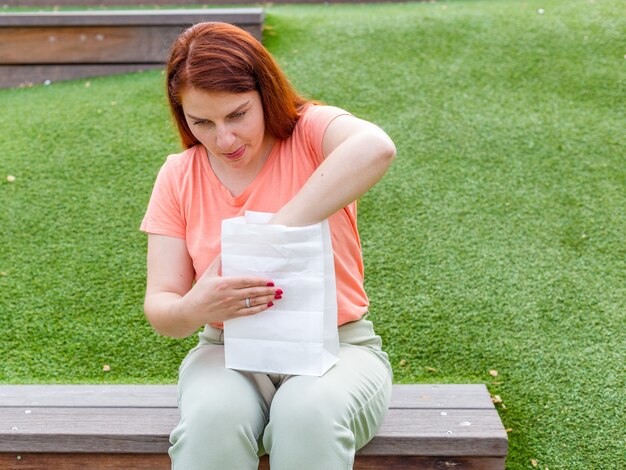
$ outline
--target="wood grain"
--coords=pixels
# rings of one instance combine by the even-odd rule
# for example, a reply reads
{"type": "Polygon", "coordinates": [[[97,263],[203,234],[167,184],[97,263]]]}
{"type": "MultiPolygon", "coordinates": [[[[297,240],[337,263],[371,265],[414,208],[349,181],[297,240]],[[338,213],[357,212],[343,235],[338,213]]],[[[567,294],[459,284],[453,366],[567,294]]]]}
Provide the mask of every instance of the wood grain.
{"type": "Polygon", "coordinates": [[[262,8],[253,8],[183,9],[113,10],[83,11],[31,12],[9,12],[0,14],[0,27],[7,27],[16,26],[23,27],[54,26],[128,26],[149,25],[153,26],[162,25],[190,25],[205,21],[220,21],[244,26],[261,24],[264,20],[264,13],[262,8]]]}
{"type": "MultiPolygon", "coordinates": [[[[0,432],[0,452],[89,452],[97,449],[102,452],[120,453],[158,453],[167,451],[169,434],[179,420],[177,408],[77,408],[69,407],[24,409],[15,407],[0,408],[0,421],[6,425],[0,432]]],[[[391,409],[374,439],[359,452],[367,455],[505,455],[507,442],[506,433],[495,410],[447,410],[443,416],[440,411],[431,410],[391,409]]]]}
{"type": "MultiPolygon", "coordinates": [[[[176,407],[177,385],[165,385],[38,385],[33,385],[0,385],[0,406],[40,406],[44,407],[67,406],[75,406],[78,399],[81,406],[123,407],[176,407]]],[[[495,409],[485,384],[394,384],[390,408],[439,409],[451,408],[458,409],[495,409]]]]}
{"type": "Polygon", "coordinates": [[[0,88],[7,87],[13,87],[42,84],[47,80],[54,82],[65,80],[70,80],[116,74],[129,73],[155,69],[164,69],[163,64],[80,64],[70,65],[56,64],[54,65],[0,65],[0,88]]]}
{"type": "Polygon", "coordinates": [[[138,26],[132,27],[98,26],[91,27],[77,26],[75,27],[46,27],[28,28],[10,27],[0,28],[0,63],[5,64],[72,64],[123,63],[165,63],[172,43],[185,28],[166,26],[138,26]]]}
{"type": "Polygon", "coordinates": [[[395,384],[393,390],[392,408],[401,408],[440,409],[446,408],[465,409],[493,409],[494,406],[487,388],[484,384],[395,384]]]}
{"type": "Polygon", "coordinates": [[[0,406],[5,407],[15,406],[20,407],[57,407],[61,406],[102,407],[132,407],[136,408],[147,407],[177,407],[177,385],[173,384],[167,385],[128,385],[124,384],[114,385],[102,385],[80,384],[75,385],[55,384],[45,385],[34,384],[30,385],[0,385],[0,406]]]}

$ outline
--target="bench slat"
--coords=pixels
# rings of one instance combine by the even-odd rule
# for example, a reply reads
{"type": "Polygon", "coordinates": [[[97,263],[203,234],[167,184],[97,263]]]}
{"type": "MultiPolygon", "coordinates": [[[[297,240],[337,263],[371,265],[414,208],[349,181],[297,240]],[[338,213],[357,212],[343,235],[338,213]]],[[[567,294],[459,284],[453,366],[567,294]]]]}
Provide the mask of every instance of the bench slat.
{"type": "Polygon", "coordinates": [[[37,406],[46,407],[66,406],[99,407],[176,407],[177,385],[95,385],[89,384],[67,385],[52,385],[0,385],[0,406],[7,407],[33,407],[37,406]]]}
{"type": "Polygon", "coordinates": [[[44,26],[124,26],[147,25],[189,25],[203,21],[219,21],[245,25],[262,24],[264,17],[263,8],[223,8],[221,9],[170,9],[148,10],[120,10],[49,12],[0,13],[0,27],[5,26],[33,27],[44,26]]]}
{"type": "MultiPolygon", "coordinates": [[[[76,406],[87,407],[176,407],[177,385],[86,385],[0,385],[0,406],[36,407],[76,406]]],[[[462,385],[446,384],[439,385],[421,384],[394,384],[390,408],[441,409],[494,409],[489,393],[484,384],[466,384],[462,385]]]]}
{"type": "Polygon", "coordinates": [[[118,74],[138,72],[157,69],[164,70],[164,64],[78,64],[66,65],[62,64],[48,65],[19,65],[0,65],[0,87],[18,86],[21,84],[32,84],[41,83],[48,79],[54,83],[58,81],[95,77],[114,74],[118,74]]]}
{"type": "Polygon", "coordinates": [[[0,28],[0,57],[3,64],[67,64],[132,63],[164,63],[168,49],[185,27],[160,26],[117,27],[113,26],[79,26],[71,28],[64,27],[30,28],[17,27],[9,28],[0,28]]]}
{"type": "MultiPolygon", "coordinates": [[[[141,455],[125,454],[20,454],[18,459],[18,454],[0,454],[0,467],[4,470],[39,470],[43,469],[70,470],[170,470],[171,462],[167,454],[145,454],[141,455]]],[[[504,457],[467,458],[461,457],[406,457],[384,456],[365,456],[357,455],[354,464],[354,470],[437,470],[445,469],[464,470],[504,470],[504,457]]],[[[269,470],[268,458],[264,455],[260,462],[259,470],[269,470]]]]}
{"type": "Polygon", "coordinates": [[[392,408],[400,408],[441,409],[445,408],[468,409],[493,409],[494,406],[487,388],[484,384],[442,384],[438,385],[424,384],[395,384],[393,388],[392,408]]]}
{"type": "MultiPolygon", "coordinates": [[[[30,413],[19,407],[0,408],[0,452],[109,452],[158,453],[167,451],[169,434],[178,421],[179,416],[177,408],[75,408],[69,407],[29,409],[30,413]]],[[[506,455],[507,437],[496,410],[448,410],[443,412],[439,410],[390,409],[376,437],[359,452],[368,455],[484,455],[491,456],[506,455]]]]}

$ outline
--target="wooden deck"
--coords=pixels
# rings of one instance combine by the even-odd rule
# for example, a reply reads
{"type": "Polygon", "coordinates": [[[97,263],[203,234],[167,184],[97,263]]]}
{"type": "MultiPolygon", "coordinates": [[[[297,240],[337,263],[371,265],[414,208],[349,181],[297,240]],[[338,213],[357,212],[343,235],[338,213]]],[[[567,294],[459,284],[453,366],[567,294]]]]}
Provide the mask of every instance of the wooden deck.
{"type": "Polygon", "coordinates": [[[0,13],[0,87],[8,87],[86,77],[139,71],[164,67],[172,43],[183,30],[196,23],[206,21],[220,21],[235,24],[245,29],[261,41],[264,13],[261,8],[223,8],[219,9],[125,10],[12,13],[0,13]]]}
{"type": "MultiPolygon", "coordinates": [[[[178,421],[175,385],[0,385],[0,468],[5,469],[142,469],[170,469],[170,462],[167,454],[169,434],[178,421]]],[[[383,425],[374,439],[358,452],[354,468],[358,470],[389,469],[414,469],[503,470],[508,444],[507,435],[485,385],[473,385],[394,385],[392,403],[383,425]]],[[[260,469],[270,469],[266,456],[261,462],[260,469]]]]}

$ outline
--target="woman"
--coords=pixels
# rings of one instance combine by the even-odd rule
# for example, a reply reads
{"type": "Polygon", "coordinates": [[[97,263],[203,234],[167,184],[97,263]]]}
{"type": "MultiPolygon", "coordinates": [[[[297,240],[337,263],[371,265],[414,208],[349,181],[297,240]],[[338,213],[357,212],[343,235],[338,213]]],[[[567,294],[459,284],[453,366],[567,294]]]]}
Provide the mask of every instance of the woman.
{"type": "Polygon", "coordinates": [[[381,129],[338,108],[318,105],[298,96],[265,48],[244,30],[222,23],[201,23],[182,33],[174,44],[167,70],[167,94],[186,151],[169,157],[159,173],[141,229],[148,233],[147,286],[144,310],[153,328],[162,335],[185,338],[204,326],[198,346],[191,350],[179,368],[179,393],[180,423],[172,432],[170,454],[174,469],[257,469],[259,456],[269,452],[271,469],[351,469],[355,451],[367,443],[379,428],[389,403],[392,379],[391,367],[370,322],[364,318],[369,304],[363,288],[363,267],[356,221],[356,200],[383,176],[396,154],[394,144],[381,129]],[[289,294],[268,279],[245,276],[229,278],[220,277],[220,229],[222,219],[240,216],[247,210],[276,213],[271,222],[291,226],[302,226],[330,219],[337,283],[340,359],[323,377],[244,373],[224,368],[222,321],[263,312],[289,294]]]}

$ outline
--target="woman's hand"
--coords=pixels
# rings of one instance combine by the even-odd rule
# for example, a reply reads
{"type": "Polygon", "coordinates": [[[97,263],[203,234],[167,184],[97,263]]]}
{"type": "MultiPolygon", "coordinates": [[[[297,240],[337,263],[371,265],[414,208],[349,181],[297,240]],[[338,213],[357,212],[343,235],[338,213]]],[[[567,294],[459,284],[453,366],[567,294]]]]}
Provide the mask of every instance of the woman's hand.
{"type": "Polygon", "coordinates": [[[188,252],[185,240],[179,238],[150,234],[148,238],[147,283],[144,311],[153,328],[160,334],[178,338],[188,337],[207,323],[217,323],[237,317],[257,314],[270,308],[273,302],[282,297],[282,290],[275,286],[270,279],[248,276],[220,277],[221,257],[217,257],[194,285],[194,267],[188,252]],[[250,308],[245,302],[249,298],[250,308]]]}
{"type": "Polygon", "coordinates": [[[249,276],[223,277],[219,275],[221,266],[221,259],[219,255],[212,263],[189,292],[181,300],[181,307],[201,323],[218,323],[238,317],[254,315],[262,312],[272,307],[274,301],[282,298],[283,291],[275,286],[271,280],[263,278],[249,276]]]}

